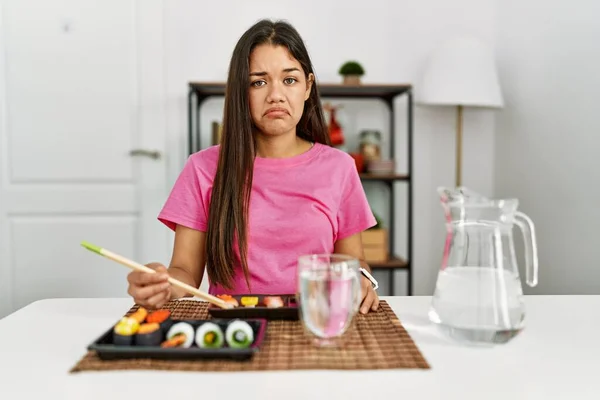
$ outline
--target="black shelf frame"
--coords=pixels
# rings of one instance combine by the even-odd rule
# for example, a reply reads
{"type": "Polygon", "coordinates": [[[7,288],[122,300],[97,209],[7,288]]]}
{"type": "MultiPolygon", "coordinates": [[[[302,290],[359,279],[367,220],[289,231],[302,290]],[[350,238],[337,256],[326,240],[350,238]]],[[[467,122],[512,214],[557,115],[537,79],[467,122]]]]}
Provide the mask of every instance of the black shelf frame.
{"type": "MultiPolygon", "coordinates": [[[[408,171],[404,174],[389,174],[385,175],[361,174],[361,180],[371,182],[376,181],[384,184],[388,187],[390,195],[389,202],[389,216],[390,220],[389,235],[389,249],[391,261],[380,263],[368,263],[373,270],[388,270],[389,295],[395,295],[395,272],[399,270],[407,272],[407,293],[410,297],[413,293],[413,188],[412,184],[413,170],[413,89],[411,84],[395,84],[391,85],[377,84],[345,85],[337,84],[318,84],[320,98],[375,99],[383,100],[389,110],[390,142],[390,156],[395,159],[395,134],[396,130],[394,102],[398,96],[407,95],[407,106],[406,110],[407,122],[407,165],[408,171]],[[407,185],[407,252],[406,259],[398,258],[394,250],[395,226],[395,185],[398,181],[407,185]]],[[[202,149],[200,126],[200,108],[205,101],[212,97],[224,97],[226,85],[220,82],[190,82],[188,86],[188,154],[194,153],[202,149]]]]}

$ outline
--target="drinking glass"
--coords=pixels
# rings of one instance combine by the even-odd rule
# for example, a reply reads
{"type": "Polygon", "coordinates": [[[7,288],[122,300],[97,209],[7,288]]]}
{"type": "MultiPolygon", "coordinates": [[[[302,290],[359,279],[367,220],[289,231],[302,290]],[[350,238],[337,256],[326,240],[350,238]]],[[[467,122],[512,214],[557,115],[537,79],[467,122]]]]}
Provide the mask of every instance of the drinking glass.
{"type": "Polygon", "coordinates": [[[334,254],[315,254],[298,257],[298,289],[297,298],[300,314],[300,318],[307,334],[312,337],[314,344],[323,347],[339,346],[342,342],[343,336],[351,325],[360,305],[360,263],[358,259],[346,255],[334,254]]]}

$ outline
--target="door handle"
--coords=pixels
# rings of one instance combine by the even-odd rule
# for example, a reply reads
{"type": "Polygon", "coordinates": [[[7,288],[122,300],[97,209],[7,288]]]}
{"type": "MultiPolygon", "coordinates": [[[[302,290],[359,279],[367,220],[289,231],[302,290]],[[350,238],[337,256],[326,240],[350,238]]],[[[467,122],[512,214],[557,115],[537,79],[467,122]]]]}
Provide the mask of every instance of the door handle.
{"type": "Polygon", "coordinates": [[[151,158],[155,160],[159,159],[161,156],[161,152],[154,150],[138,149],[134,149],[129,152],[130,156],[142,156],[151,158]]]}

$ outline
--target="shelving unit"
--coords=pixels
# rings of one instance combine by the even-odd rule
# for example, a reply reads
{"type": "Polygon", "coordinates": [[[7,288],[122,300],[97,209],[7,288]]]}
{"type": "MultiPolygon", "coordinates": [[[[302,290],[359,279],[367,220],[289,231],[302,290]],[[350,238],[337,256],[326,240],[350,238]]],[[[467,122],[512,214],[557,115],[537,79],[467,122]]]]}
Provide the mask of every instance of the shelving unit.
{"type": "MultiPolygon", "coordinates": [[[[388,107],[390,114],[390,146],[389,153],[391,158],[396,158],[395,151],[395,112],[394,101],[398,96],[407,95],[407,165],[408,171],[404,174],[395,173],[382,175],[378,174],[360,173],[361,180],[368,182],[380,182],[388,186],[390,195],[389,204],[389,247],[390,258],[387,262],[368,263],[373,270],[384,270],[388,272],[389,294],[394,295],[395,271],[403,271],[407,273],[407,294],[411,296],[413,291],[412,246],[413,221],[412,190],[412,182],[413,164],[412,155],[413,133],[413,98],[411,85],[372,85],[366,84],[355,86],[336,84],[320,84],[318,87],[321,98],[372,99],[382,99],[388,107]],[[407,185],[407,252],[406,257],[400,257],[396,254],[394,236],[395,238],[395,185],[398,181],[407,185]]],[[[190,82],[188,97],[188,143],[189,155],[202,149],[200,130],[200,108],[204,101],[211,97],[222,97],[225,93],[225,84],[217,82],[190,82]]]]}

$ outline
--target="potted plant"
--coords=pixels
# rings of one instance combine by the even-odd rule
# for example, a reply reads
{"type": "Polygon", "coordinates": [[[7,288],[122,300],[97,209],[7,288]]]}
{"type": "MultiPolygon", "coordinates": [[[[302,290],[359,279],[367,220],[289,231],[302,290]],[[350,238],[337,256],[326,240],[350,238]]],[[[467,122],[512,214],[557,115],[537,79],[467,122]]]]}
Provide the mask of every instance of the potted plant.
{"type": "Polygon", "coordinates": [[[357,85],[361,84],[361,76],[365,74],[363,67],[358,62],[354,61],[348,61],[341,66],[339,70],[339,74],[343,76],[343,83],[346,85],[357,85]]]}
{"type": "Polygon", "coordinates": [[[374,212],[374,216],[377,222],[376,225],[361,233],[365,258],[367,262],[386,262],[389,258],[388,236],[387,231],[383,226],[383,223],[380,217],[374,212]]]}

